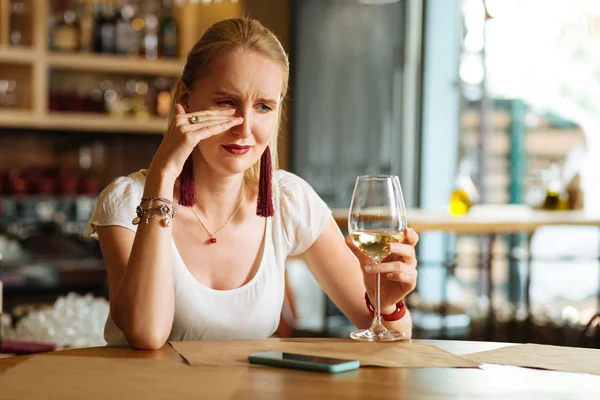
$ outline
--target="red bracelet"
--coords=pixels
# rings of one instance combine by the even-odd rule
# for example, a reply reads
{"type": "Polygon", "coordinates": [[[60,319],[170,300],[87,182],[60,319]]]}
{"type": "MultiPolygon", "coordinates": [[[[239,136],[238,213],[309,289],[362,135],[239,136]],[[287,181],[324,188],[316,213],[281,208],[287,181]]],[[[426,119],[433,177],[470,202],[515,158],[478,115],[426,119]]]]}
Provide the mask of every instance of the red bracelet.
{"type": "MultiPolygon", "coordinates": [[[[403,300],[400,300],[396,305],[396,309],[393,313],[389,314],[381,314],[382,319],[385,321],[396,321],[402,319],[406,313],[406,308],[403,300]]],[[[365,299],[367,307],[373,316],[375,312],[374,307],[371,302],[367,293],[365,293],[365,299]]]]}

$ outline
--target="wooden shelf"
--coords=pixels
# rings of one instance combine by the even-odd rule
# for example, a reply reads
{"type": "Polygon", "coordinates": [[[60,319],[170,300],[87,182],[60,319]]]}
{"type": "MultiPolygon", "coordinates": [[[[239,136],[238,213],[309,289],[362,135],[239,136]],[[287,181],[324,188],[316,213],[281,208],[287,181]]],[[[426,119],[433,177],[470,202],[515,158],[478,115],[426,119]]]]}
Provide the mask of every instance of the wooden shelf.
{"type": "Polygon", "coordinates": [[[48,65],[52,68],[63,68],[71,70],[127,74],[159,76],[179,77],[182,72],[184,64],[181,60],[167,60],[163,59],[149,60],[134,56],[125,56],[87,53],[48,53],[48,65]]]}
{"type": "Polygon", "coordinates": [[[4,127],[38,129],[52,129],[85,132],[120,133],[155,134],[161,134],[165,131],[167,124],[166,119],[162,118],[152,117],[148,119],[120,118],[116,118],[104,115],[77,113],[54,113],[38,116],[29,111],[23,110],[0,110],[0,124],[4,127]]]}
{"type": "Polygon", "coordinates": [[[24,64],[31,65],[36,58],[36,54],[33,49],[26,47],[0,46],[0,63],[20,64],[24,64]]]}
{"type": "Polygon", "coordinates": [[[19,128],[30,125],[34,119],[33,113],[29,110],[16,109],[0,108],[0,123],[2,127],[19,128]]]}

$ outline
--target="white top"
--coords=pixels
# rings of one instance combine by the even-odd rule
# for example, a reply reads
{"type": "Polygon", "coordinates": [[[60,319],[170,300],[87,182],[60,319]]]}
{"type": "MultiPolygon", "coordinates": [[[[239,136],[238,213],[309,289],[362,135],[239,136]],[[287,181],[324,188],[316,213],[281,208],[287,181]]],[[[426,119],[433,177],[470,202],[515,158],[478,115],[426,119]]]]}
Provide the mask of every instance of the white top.
{"type": "MultiPolygon", "coordinates": [[[[273,190],[274,216],[268,219],[266,226],[264,251],[259,269],[251,281],[240,287],[230,290],[215,290],[207,287],[197,281],[186,267],[172,240],[172,261],[175,290],[175,311],[173,325],[168,340],[211,340],[267,338],[275,332],[278,326],[284,298],[284,270],[286,258],[291,255],[297,255],[307,250],[318,237],[331,215],[330,209],[306,181],[289,172],[279,170],[274,173],[273,190]]],[[[138,171],[126,177],[119,177],[103,190],[99,197],[84,235],[90,237],[97,238],[96,227],[114,225],[123,227],[135,232],[137,227],[131,223],[136,216],[136,206],[140,204],[145,182],[144,171],[138,171]]],[[[124,334],[116,327],[109,314],[105,327],[105,338],[109,345],[127,344],[124,334]]]]}

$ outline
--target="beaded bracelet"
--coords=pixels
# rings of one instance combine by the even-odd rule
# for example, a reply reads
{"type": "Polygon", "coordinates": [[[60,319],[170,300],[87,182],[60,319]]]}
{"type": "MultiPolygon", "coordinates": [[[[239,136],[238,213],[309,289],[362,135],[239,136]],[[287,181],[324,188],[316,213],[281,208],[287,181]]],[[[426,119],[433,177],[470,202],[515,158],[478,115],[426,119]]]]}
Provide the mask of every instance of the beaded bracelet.
{"type": "Polygon", "coordinates": [[[174,208],[173,202],[170,200],[158,197],[143,197],[140,205],[136,206],[136,218],[134,218],[132,222],[135,226],[143,222],[148,224],[150,219],[158,216],[162,216],[161,222],[164,227],[169,227],[176,214],[174,208]],[[164,203],[158,207],[152,208],[154,201],[160,201],[164,203]],[[147,208],[143,208],[142,204],[147,201],[148,203],[147,208]]]}

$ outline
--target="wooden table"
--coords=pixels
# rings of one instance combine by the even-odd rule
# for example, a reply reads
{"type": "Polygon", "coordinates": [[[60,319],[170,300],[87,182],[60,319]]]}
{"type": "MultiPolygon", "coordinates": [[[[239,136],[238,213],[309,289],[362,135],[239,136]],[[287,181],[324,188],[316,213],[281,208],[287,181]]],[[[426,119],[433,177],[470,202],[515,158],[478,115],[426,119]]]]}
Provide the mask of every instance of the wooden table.
{"type": "MultiPolygon", "coordinates": [[[[484,398],[505,399],[557,399],[576,398],[587,399],[600,398],[600,376],[540,370],[494,365],[482,365],[481,369],[411,369],[364,367],[356,371],[334,375],[266,367],[247,367],[233,397],[246,400],[291,399],[311,400],[324,399],[463,399],[480,399],[484,398]]],[[[103,347],[72,350],[50,353],[56,355],[111,357],[138,359],[184,360],[168,345],[158,351],[137,351],[122,347],[114,348],[103,347]]],[[[511,344],[505,343],[415,340],[414,343],[429,343],[458,355],[503,347],[511,344]]],[[[0,360],[0,373],[26,359],[25,357],[15,357],[0,360]]]]}

